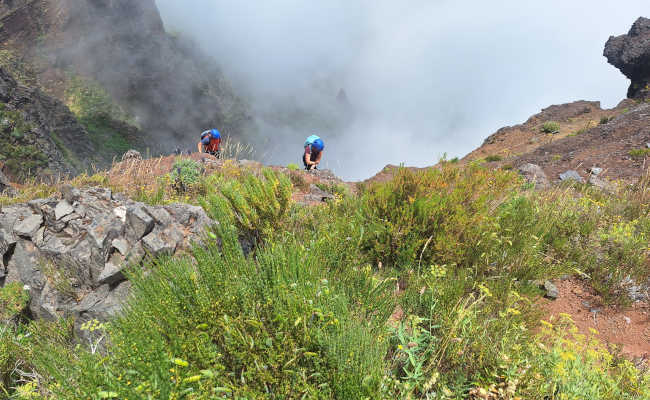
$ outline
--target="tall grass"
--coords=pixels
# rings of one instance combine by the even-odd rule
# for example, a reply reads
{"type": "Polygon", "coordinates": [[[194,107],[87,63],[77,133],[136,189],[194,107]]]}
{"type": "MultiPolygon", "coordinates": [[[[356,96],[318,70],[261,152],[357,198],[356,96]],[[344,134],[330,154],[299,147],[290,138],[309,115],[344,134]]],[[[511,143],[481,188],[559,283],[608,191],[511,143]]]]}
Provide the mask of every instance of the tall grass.
{"type": "Polygon", "coordinates": [[[540,192],[528,189],[517,175],[509,171],[491,171],[477,164],[462,167],[449,163],[437,170],[417,172],[400,169],[392,181],[368,185],[356,196],[346,195],[321,207],[305,208],[290,203],[291,183],[286,176],[265,170],[260,176],[212,177],[215,189],[202,195],[201,203],[218,224],[204,236],[188,256],[159,259],[143,269],[129,270],[134,293],[122,315],[107,325],[88,325],[110,339],[108,346],[99,351],[71,344],[68,324],[57,330],[56,324],[21,326],[3,335],[9,338],[0,356],[0,374],[18,359],[38,378],[16,383],[14,374],[3,372],[20,389],[51,398],[207,398],[466,399],[564,398],[647,399],[650,378],[627,361],[616,357],[593,337],[581,336],[568,320],[542,322],[537,300],[540,290],[529,281],[569,274],[585,279],[609,301],[622,301],[627,279],[646,280],[650,226],[647,177],[631,188],[612,195],[579,185],[540,192]],[[33,332],[28,341],[18,339],[20,330],[33,332]],[[254,251],[244,253],[242,242],[255,243],[254,251]]]}

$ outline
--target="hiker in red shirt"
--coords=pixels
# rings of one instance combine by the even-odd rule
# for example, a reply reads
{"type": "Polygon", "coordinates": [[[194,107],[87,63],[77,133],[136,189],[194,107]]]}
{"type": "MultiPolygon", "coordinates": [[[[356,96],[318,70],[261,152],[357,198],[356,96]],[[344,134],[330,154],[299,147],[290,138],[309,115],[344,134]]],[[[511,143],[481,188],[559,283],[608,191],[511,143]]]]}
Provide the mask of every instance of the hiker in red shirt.
{"type": "Polygon", "coordinates": [[[201,139],[198,144],[198,151],[200,152],[207,153],[220,158],[221,154],[220,148],[221,138],[220,132],[216,129],[213,129],[206,131],[201,134],[201,139]]]}

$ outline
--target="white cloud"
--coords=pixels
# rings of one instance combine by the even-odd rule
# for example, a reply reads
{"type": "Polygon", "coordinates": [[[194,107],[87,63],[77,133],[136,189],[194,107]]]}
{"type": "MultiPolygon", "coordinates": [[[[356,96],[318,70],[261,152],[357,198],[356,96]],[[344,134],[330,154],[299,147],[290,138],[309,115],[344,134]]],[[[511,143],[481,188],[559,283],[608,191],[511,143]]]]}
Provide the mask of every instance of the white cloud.
{"type": "Polygon", "coordinates": [[[267,0],[260,2],[213,0],[156,0],[167,27],[190,35],[216,59],[238,88],[249,95],[258,110],[273,110],[281,103],[293,102],[318,114],[330,106],[340,87],[345,88],[351,101],[358,109],[357,119],[343,132],[328,132],[326,128],[312,124],[287,126],[265,122],[262,133],[276,144],[267,153],[269,161],[280,163],[295,161],[305,137],[317,129],[326,142],[325,161],[340,175],[350,179],[363,179],[375,173],[389,162],[423,166],[435,163],[440,155],[462,156],[482,143],[483,139],[501,126],[519,123],[546,106],[581,99],[602,101],[604,106],[612,106],[625,97],[628,81],[602,57],[603,45],[610,35],[626,33],[636,18],[647,12],[647,0],[607,1],[566,0],[526,1],[445,1],[333,0],[325,1],[267,0]]]}

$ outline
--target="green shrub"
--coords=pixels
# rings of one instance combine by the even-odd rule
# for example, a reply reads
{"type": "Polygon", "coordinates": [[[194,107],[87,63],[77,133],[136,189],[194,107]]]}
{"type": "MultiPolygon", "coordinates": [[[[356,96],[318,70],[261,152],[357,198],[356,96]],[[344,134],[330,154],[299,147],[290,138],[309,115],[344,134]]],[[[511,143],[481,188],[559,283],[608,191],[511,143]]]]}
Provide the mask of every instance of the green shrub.
{"type": "Polygon", "coordinates": [[[177,186],[188,187],[198,183],[203,173],[203,169],[199,163],[191,159],[186,158],[177,160],[173,165],[171,175],[171,179],[177,186]]]}
{"type": "Polygon", "coordinates": [[[647,157],[650,153],[650,149],[646,148],[642,148],[640,149],[636,149],[630,150],[628,154],[633,158],[639,159],[647,157]]]}
{"type": "Polygon", "coordinates": [[[606,124],[612,120],[613,118],[613,117],[611,118],[606,116],[602,116],[600,120],[600,125],[602,125],[606,124]]]}
{"type": "Polygon", "coordinates": [[[296,171],[300,169],[298,165],[294,163],[289,163],[287,166],[287,168],[291,171],[296,171]]]}
{"type": "Polygon", "coordinates": [[[242,182],[234,180],[226,181],[222,180],[210,184],[219,189],[220,193],[208,196],[202,203],[205,209],[209,211],[216,220],[230,223],[237,226],[242,233],[247,239],[252,240],[256,243],[271,235],[286,214],[292,194],[290,181],[284,174],[276,173],[269,169],[263,169],[261,179],[249,174],[242,182]],[[222,215],[214,215],[217,211],[226,213],[222,215]]]}
{"type": "Polygon", "coordinates": [[[485,161],[488,162],[495,162],[503,160],[503,157],[499,155],[490,155],[486,157],[485,156],[485,161]]]}
{"type": "Polygon", "coordinates": [[[332,252],[328,239],[311,242],[309,251],[291,237],[260,250],[255,259],[244,258],[232,226],[222,222],[216,229],[222,246],[212,242],[194,250],[192,258],[162,259],[146,274],[134,270],[130,277],[135,294],[126,312],[107,327],[112,345],[109,356],[80,351],[73,357],[54,347],[38,355],[40,365],[53,379],[47,387],[62,398],[92,398],[101,392],[114,392],[118,398],[174,398],[203,399],[227,396],[234,398],[265,398],[271,393],[276,398],[377,398],[384,372],[382,360],[386,352],[387,342],[382,328],[392,308],[378,309],[376,303],[365,303],[363,299],[377,300],[391,293],[387,284],[375,282],[369,270],[349,270],[340,280],[331,278],[320,254],[332,252]],[[351,281],[355,283],[354,297],[349,297],[346,291],[351,281]],[[372,313],[365,310],[374,304],[372,313]]]}
{"type": "Polygon", "coordinates": [[[368,225],[368,231],[362,244],[362,249],[367,252],[373,264],[382,263],[400,268],[413,268],[415,263],[427,265],[431,263],[448,264],[453,262],[471,265],[479,259],[483,246],[475,246],[494,221],[489,211],[506,198],[520,184],[516,173],[505,171],[490,171],[475,164],[462,169],[444,165],[441,169],[415,172],[401,167],[390,182],[376,184],[367,189],[361,199],[361,208],[368,225]]]}
{"type": "Polygon", "coordinates": [[[8,284],[0,289],[0,323],[14,319],[19,314],[25,309],[29,301],[29,293],[23,289],[23,285],[17,282],[13,282],[8,284]]]}
{"type": "Polygon", "coordinates": [[[552,121],[548,121],[542,124],[541,131],[545,133],[555,133],[559,132],[560,128],[560,124],[558,122],[552,121]]]}
{"type": "Polygon", "coordinates": [[[650,375],[642,373],[629,361],[615,358],[608,350],[607,346],[593,337],[597,332],[592,330],[589,335],[579,334],[573,323],[567,315],[563,315],[559,321],[543,322],[544,328],[539,338],[525,347],[526,358],[532,362],[519,366],[525,373],[517,377],[523,386],[517,392],[525,398],[603,399],[650,399],[650,375]]]}

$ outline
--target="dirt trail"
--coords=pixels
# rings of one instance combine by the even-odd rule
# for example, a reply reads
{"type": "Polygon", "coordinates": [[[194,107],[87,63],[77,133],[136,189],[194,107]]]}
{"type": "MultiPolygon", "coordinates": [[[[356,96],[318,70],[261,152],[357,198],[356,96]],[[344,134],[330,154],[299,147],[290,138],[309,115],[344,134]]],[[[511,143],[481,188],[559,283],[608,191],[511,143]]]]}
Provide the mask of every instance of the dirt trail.
{"type": "Polygon", "coordinates": [[[557,282],[556,285],[559,290],[559,296],[557,300],[540,299],[547,318],[564,313],[569,314],[582,334],[589,334],[590,327],[598,332],[597,337],[606,343],[619,346],[621,354],[628,358],[646,361],[650,360],[650,305],[646,302],[637,302],[629,307],[603,306],[600,297],[595,294],[592,289],[576,279],[570,279],[557,282]]]}

